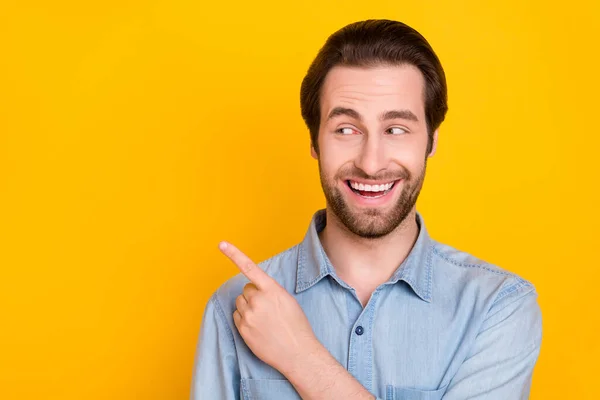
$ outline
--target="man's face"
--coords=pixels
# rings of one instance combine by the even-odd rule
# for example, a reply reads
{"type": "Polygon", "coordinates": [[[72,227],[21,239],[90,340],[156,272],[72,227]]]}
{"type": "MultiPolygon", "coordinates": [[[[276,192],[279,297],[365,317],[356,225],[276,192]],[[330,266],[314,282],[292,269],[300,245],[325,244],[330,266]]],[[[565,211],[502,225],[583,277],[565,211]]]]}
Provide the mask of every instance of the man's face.
{"type": "MultiPolygon", "coordinates": [[[[318,139],[319,155],[312,149],[313,157],[318,158],[321,181],[328,207],[352,233],[365,238],[377,238],[389,234],[402,222],[413,209],[422,186],[426,168],[428,138],[424,107],[424,79],[420,71],[413,65],[383,66],[371,68],[335,67],[327,75],[321,93],[321,119],[318,139]]],[[[436,131],[431,155],[435,153],[436,131]]]]}

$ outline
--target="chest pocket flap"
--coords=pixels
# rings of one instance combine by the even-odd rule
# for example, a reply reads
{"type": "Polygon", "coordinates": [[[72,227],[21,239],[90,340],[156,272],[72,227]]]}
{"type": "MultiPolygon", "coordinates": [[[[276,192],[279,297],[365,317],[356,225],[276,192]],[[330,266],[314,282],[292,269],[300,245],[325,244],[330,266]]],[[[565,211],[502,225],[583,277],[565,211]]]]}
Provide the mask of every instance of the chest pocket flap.
{"type": "Polygon", "coordinates": [[[241,385],[242,399],[247,400],[279,400],[283,399],[288,400],[302,400],[291,383],[287,380],[281,379],[241,379],[241,385]]]}
{"type": "Polygon", "coordinates": [[[447,386],[445,386],[437,390],[421,390],[399,387],[388,385],[386,388],[386,400],[440,400],[444,394],[447,386]]]}

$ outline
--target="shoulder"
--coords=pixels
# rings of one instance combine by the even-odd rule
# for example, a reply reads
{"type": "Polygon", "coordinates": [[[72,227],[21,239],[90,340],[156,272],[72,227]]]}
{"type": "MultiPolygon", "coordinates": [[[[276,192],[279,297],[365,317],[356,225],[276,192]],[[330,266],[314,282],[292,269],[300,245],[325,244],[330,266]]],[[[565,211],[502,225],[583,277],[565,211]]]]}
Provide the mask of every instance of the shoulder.
{"type": "Polygon", "coordinates": [[[514,273],[450,246],[433,241],[430,255],[433,272],[435,289],[443,300],[441,307],[447,311],[451,310],[458,315],[462,315],[466,321],[474,322],[479,328],[479,332],[494,330],[514,339],[529,344],[539,344],[541,340],[541,312],[537,299],[537,292],[533,284],[514,273]]]}
{"type": "MultiPolygon", "coordinates": [[[[289,291],[294,290],[296,282],[296,274],[298,258],[298,251],[299,245],[296,245],[265,260],[259,263],[258,266],[281,285],[289,291]]],[[[235,310],[235,300],[242,292],[243,288],[249,281],[243,274],[239,273],[234,276],[223,283],[216,291],[213,295],[213,299],[217,302],[228,312],[235,310]]]]}
{"type": "Polygon", "coordinates": [[[529,296],[536,297],[537,293],[532,283],[516,274],[451,246],[436,241],[432,241],[430,256],[435,275],[439,283],[445,287],[454,288],[457,292],[478,297],[486,300],[488,311],[515,300],[529,296]]]}

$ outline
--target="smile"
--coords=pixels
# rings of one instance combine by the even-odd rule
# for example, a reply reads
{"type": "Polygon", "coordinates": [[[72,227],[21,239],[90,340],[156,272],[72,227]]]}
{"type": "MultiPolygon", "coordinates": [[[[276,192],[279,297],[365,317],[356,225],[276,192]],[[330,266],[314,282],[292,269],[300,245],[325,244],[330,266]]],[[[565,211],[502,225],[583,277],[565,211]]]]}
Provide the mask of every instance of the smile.
{"type": "Polygon", "coordinates": [[[374,199],[382,197],[388,194],[392,190],[394,186],[397,181],[393,181],[385,183],[377,184],[367,184],[361,183],[351,180],[347,180],[346,183],[351,190],[356,194],[361,197],[368,199],[374,199]]]}

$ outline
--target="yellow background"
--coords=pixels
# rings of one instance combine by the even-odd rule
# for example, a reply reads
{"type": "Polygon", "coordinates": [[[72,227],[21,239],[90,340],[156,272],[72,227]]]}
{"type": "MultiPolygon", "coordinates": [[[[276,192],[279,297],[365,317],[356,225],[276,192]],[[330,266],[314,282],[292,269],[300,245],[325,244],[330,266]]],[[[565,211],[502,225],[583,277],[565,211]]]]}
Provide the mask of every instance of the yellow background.
{"type": "Polygon", "coordinates": [[[532,387],[532,399],[600,399],[597,293],[599,280],[597,247],[598,205],[598,45],[598,1],[549,2],[545,1],[397,1],[209,2],[186,0],[76,2],[4,0],[0,8],[0,399],[187,399],[200,320],[209,295],[237,270],[216,250],[219,239],[231,240],[258,262],[301,241],[313,212],[324,205],[316,163],[309,155],[309,137],[299,112],[299,86],[307,67],[328,35],[349,22],[369,18],[400,19],[422,32],[440,56],[448,77],[450,110],[441,132],[437,155],[430,162],[425,187],[418,205],[433,237],[517,273],[536,284],[543,313],[544,340],[532,387]]]}

